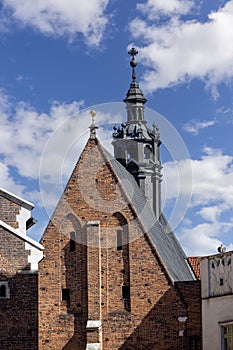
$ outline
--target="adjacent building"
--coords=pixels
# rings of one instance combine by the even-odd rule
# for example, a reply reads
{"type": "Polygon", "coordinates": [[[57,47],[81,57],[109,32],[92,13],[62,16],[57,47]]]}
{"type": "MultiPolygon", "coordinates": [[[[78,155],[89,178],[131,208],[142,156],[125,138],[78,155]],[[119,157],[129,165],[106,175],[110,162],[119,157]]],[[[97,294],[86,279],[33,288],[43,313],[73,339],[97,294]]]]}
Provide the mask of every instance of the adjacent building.
{"type": "Polygon", "coordinates": [[[0,333],[0,350],[14,350],[18,349],[27,350],[31,350],[38,349],[38,264],[43,256],[43,247],[37,242],[28,237],[26,232],[29,227],[34,224],[34,220],[31,215],[32,204],[0,188],[0,237],[1,241],[0,246],[0,318],[1,322],[0,333]]]}
{"type": "Polygon", "coordinates": [[[200,258],[201,260],[202,302],[203,341],[203,350],[229,350],[233,349],[233,251],[200,258]]]}

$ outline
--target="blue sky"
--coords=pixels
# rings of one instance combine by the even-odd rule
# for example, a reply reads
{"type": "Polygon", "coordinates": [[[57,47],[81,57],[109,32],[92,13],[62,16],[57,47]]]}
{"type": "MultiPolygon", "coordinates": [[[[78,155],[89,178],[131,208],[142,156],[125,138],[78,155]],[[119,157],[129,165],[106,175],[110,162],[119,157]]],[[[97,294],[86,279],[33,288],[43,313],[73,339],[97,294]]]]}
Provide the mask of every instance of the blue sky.
{"type": "Polygon", "coordinates": [[[100,127],[98,135],[107,148],[110,144],[112,123],[126,119],[122,101],[130,84],[131,76],[127,51],[133,44],[138,50],[137,78],[147,100],[149,124],[156,120],[161,130],[161,156],[164,168],[165,206],[164,210],[168,218],[175,219],[174,230],[188,255],[200,255],[213,253],[222,242],[228,249],[233,249],[233,152],[232,147],[233,113],[233,0],[147,0],[131,1],[91,0],[87,2],[68,0],[2,0],[0,8],[0,61],[1,65],[0,74],[0,175],[0,186],[36,204],[33,213],[39,223],[28,232],[34,239],[39,240],[54,205],[88,136],[89,112],[92,106],[97,110],[96,122],[100,127]],[[178,195],[183,198],[181,207],[172,213],[178,195]],[[180,156],[178,150],[179,141],[182,149],[180,156]],[[157,112],[150,116],[150,110],[157,112]],[[192,197],[190,190],[192,184],[192,197]]]}

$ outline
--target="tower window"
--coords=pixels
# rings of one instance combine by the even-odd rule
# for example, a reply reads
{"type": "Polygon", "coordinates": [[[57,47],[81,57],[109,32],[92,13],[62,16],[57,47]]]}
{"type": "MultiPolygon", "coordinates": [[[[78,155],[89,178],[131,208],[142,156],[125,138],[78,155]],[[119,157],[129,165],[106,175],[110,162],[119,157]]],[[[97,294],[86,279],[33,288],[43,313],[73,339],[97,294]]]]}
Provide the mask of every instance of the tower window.
{"type": "Polygon", "coordinates": [[[64,301],[69,302],[70,300],[70,289],[64,288],[62,290],[62,301],[64,301]]]}
{"type": "Polygon", "coordinates": [[[152,157],[152,149],[148,144],[146,147],[145,145],[144,152],[144,159],[151,159],[152,157]]]}
{"type": "Polygon", "coordinates": [[[117,250],[122,250],[122,230],[118,230],[117,233],[117,250]]]}
{"type": "Polygon", "coordinates": [[[71,232],[70,235],[70,252],[71,252],[75,251],[76,247],[76,241],[75,243],[76,236],[75,232],[71,232]]]}

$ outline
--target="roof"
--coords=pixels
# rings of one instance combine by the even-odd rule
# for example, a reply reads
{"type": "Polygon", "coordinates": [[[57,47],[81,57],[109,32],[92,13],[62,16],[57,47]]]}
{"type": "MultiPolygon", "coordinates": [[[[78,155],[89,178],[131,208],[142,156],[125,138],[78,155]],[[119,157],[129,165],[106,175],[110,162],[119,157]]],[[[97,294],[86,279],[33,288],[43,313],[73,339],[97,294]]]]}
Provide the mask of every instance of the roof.
{"type": "Polygon", "coordinates": [[[44,247],[42,245],[31,238],[27,236],[22,234],[22,233],[17,230],[13,228],[12,227],[1,220],[0,221],[0,226],[2,227],[16,236],[27,243],[41,251],[45,250],[44,249],[44,247]]]}
{"type": "MultiPolygon", "coordinates": [[[[142,191],[131,174],[110,154],[105,150],[108,159],[121,184],[124,191],[131,201],[131,203],[135,210],[138,216],[156,251],[163,263],[173,281],[173,282],[184,281],[192,281],[196,279],[187,261],[186,256],[175,236],[173,232],[166,230],[166,225],[158,221],[150,205],[147,201],[142,191]]],[[[163,223],[167,222],[164,218],[163,223]]]]}
{"type": "Polygon", "coordinates": [[[19,205],[24,207],[29,210],[32,210],[34,207],[35,206],[31,203],[23,199],[18,196],[15,195],[10,192],[5,190],[5,189],[0,188],[0,196],[1,196],[10,200],[19,205]]]}
{"type": "Polygon", "coordinates": [[[188,257],[187,259],[197,279],[199,280],[201,279],[200,272],[200,258],[198,257],[188,257]]]}

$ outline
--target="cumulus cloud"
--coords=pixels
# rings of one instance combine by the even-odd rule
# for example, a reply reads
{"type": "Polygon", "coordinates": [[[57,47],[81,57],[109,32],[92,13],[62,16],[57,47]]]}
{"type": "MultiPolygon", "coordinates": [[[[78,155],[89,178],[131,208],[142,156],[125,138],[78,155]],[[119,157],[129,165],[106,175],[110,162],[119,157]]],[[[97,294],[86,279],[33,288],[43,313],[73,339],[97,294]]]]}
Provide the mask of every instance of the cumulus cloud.
{"type": "MultiPolygon", "coordinates": [[[[148,69],[143,78],[143,89],[148,92],[152,92],[159,88],[164,88],[187,82],[193,79],[198,79],[204,82],[211,91],[214,98],[218,97],[217,85],[223,82],[225,83],[231,79],[233,75],[233,0],[228,0],[226,4],[214,12],[209,13],[207,22],[199,22],[196,20],[184,20],[180,17],[176,16],[161,24],[137,17],[130,23],[130,28],[133,38],[136,40],[142,39],[145,44],[140,49],[140,55],[143,63],[148,69]]],[[[149,17],[149,12],[152,2],[148,1],[143,8],[144,13],[147,6],[149,17]]]]}
{"type": "Polygon", "coordinates": [[[181,242],[188,254],[193,254],[202,255],[216,252],[216,248],[221,243],[221,239],[222,234],[230,234],[233,229],[233,221],[226,214],[232,209],[233,195],[233,157],[222,153],[222,151],[210,148],[204,148],[201,159],[193,160],[182,160],[175,163],[170,162],[164,163],[164,175],[167,189],[166,194],[168,201],[176,199],[181,193],[185,194],[190,187],[189,184],[192,180],[192,195],[189,208],[196,217],[193,223],[188,220],[184,221],[177,231],[179,235],[181,242]],[[192,168],[192,179],[187,177],[187,162],[192,168]],[[181,187],[179,177],[182,177],[183,181],[181,187]]]}
{"type": "Polygon", "coordinates": [[[218,223],[213,224],[207,223],[203,223],[193,227],[189,227],[183,228],[182,233],[180,236],[180,240],[184,249],[185,249],[187,255],[192,256],[196,255],[197,256],[209,255],[211,253],[217,253],[217,249],[221,244],[221,240],[217,238],[224,227],[225,226],[218,223]]]}
{"type": "Polygon", "coordinates": [[[168,162],[163,165],[164,169],[164,174],[167,190],[166,194],[168,199],[176,198],[177,194],[179,176],[186,180],[178,190],[185,193],[191,187],[185,183],[191,180],[192,182],[192,200],[191,202],[192,206],[201,205],[205,205],[216,201],[219,203],[224,203],[231,207],[233,200],[233,156],[223,154],[220,150],[209,148],[204,148],[201,159],[195,160],[182,160],[174,163],[172,162],[168,162]],[[187,172],[187,164],[192,167],[192,179],[187,178],[186,174],[187,172]]]}
{"type": "MultiPolygon", "coordinates": [[[[39,176],[39,171],[42,153],[45,146],[51,136],[61,123],[68,118],[73,116],[80,111],[83,101],[68,104],[53,102],[48,113],[38,113],[33,107],[26,103],[13,101],[8,95],[1,91],[0,96],[0,177],[1,186],[8,190],[21,196],[26,192],[28,200],[38,200],[39,195],[39,191],[29,191],[22,183],[26,182],[20,181],[20,177],[31,179],[29,181],[38,180],[39,176]]],[[[52,163],[48,169],[53,173],[52,163]]]]}
{"type": "Polygon", "coordinates": [[[183,130],[189,133],[196,135],[198,135],[200,131],[216,124],[216,120],[211,120],[197,121],[194,120],[190,121],[183,126],[183,130]]]}
{"type": "Polygon", "coordinates": [[[97,46],[100,44],[108,22],[108,17],[106,13],[106,9],[110,0],[90,0],[86,1],[78,0],[39,0],[35,1],[27,0],[3,0],[2,21],[8,24],[12,22],[20,24],[22,26],[30,26],[44,34],[61,37],[66,36],[72,41],[77,35],[83,35],[87,44],[97,46]]]}
{"type": "Polygon", "coordinates": [[[194,1],[190,0],[147,0],[147,2],[145,3],[140,3],[137,5],[137,9],[138,9],[148,16],[150,20],[156,19],[160,17],[162,15],[169,16],[178,15],[182,15],[186,14],[191,10],[194,5],[194,1]]]}
{"type": "MultiPolygon", "coordinates": [[[[83,109],[83,101],[75,101],[68,104],[56,101],[52,103],[48,112],[40,113],[32,106],[22,101],[16,102],[2,90],[0,93],[0,180],[1,186],[8,190],[41,206],[41,196],[50,214],[57,202],[89,136],[89,125],[91,124],[90,109],[83,109]]],[[[113,123],[121,121],[124,114],[125,108],[124,103],[111,103],[101,105],[94,107],[97,111],[96,120],[99,127],[98,136],[103,144],[107,149],[111,149],[112,133],[113,123]]]]}

